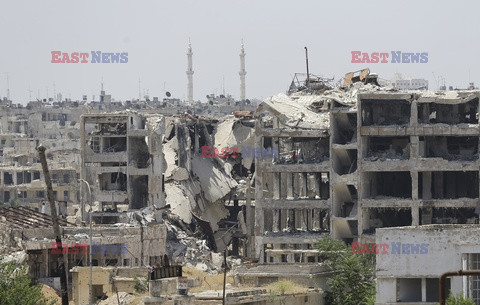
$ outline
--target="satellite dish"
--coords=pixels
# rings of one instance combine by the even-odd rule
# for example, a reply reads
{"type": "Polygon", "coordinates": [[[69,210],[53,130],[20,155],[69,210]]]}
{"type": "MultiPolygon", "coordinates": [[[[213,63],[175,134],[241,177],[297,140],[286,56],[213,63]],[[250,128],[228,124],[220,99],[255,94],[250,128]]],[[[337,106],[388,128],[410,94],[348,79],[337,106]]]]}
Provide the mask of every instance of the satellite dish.
{"type": "Polygon", "coordinates": [[[165,93],[167,97],[171,97],[171,93],[167,91],[166,93],[165,93]]]}

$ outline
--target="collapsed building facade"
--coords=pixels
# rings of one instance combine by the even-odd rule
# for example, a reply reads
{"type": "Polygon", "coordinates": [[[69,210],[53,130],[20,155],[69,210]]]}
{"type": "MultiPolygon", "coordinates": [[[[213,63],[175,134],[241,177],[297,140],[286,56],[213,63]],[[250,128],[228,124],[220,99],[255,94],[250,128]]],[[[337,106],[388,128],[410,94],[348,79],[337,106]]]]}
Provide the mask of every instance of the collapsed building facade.
{"type": "MultiPolygon", "coordinates": [[[[335,89],[323,89],[321,93],[303,92],[292,92],[289,96],[281,94],[267,99],[257,108],[256,147],[279,149],[278,158],[260,158],[256,160],[255,229],[256,255],[263,263],[272,265],[271,272],[280,264],[316,262],[319,254],[313,247],[323,233],[348,242],[356,242],[365,244],[380,243],[375,234],[377,229],[389,227],[388,235],[409,234],[408,242],[423,243],[422,225],[464,224],[455,230],[467,230],[478,225],[479,187],[478,153],[479,145],[479,92],[471,90],[442,92],[420,91],[403,91],[366,84],[357,81],[345,88],[335,89]],[[394,227],[415,226],[410,229],[396,232],[394,227]]],[[[428,303],[438,300],[438,279],[442,273],[452,269],[447,266],[435,271],[413,272],[422,266],[415,261],[415,255],[405,261],[406,271],[390,270],[391,259],[386,256],[377,267],[382,272],[377,284],[377,305],[411,301],[428,303]],[[415,280],[422,284],[413,290],[415,280]]],[[[462,291],[476,299],[475,276],[467,284],[455,279],[454,292],[462,291]]],[[[480,244],[472,243],[467,253],[479,252],[480,244]]],[[[390,239],[383,237],[382,242],[390,239]]]]}
{"type": "MultiPolygon", "coordinates": [[[[345,87],[334,89],[319,78],[311,81],[318,90],[305,92],[292,85],[289,95],[281,94],[268,98],[261,103],[255,113],[244,111],[220,118],[203,117],[187,113],[171,115],[147,114],[148,102],[136,111],[101,113],[109,104],[79,111],[65,110],[45,111],[18,109],[6,111],[1,120],[1,136],[0,195],[5,203],[14,201],[35,210],[4,208],[0,215],[13,224],[15,234],[11,247],[26,250],[31,270],[38,279],[58,278],[56,256],[52,252],[51,235],[39,238],[48,223],[48,208],[44,205],[45,185],[35,149],[40,142],[48,147],[55,198],[65,219],[63,233],[68,243],[86,243],[87,231],[82,225],[92,216],[95,242],[104,240],[108,245],[128,244],[132,253],[93,257],[96,266],[144,267],[155,264],[165,253],[177,264],[189,264],[203,270],[217,271],[222,268],[211,263],[218,252],[230,247],[232,254],[253,259],[261,264],[237,268],[238,282],[245,285],[261,285],[281,279],[293,279],[305,285],[326,289],[326,279],[332,272],[321,263],[321,257],[314,245],[322,236],[329,235],[347,242],[375,243],[381,228],[443,224],[464,224],[458,230],[467,230],[469,224],[478,224],[479,178],[478,150],[479,146],[478,107],[480,95],[478,91],[421,92],[379,87],[362,69],[360,76],[351,75],[345,87]],[[31,219],[45,219],[40,227],[31,219]],[[22,231],[22,225],[28,226],[30,231],[22,231]]],[[[386,293],[377,295],[378,305],[411,300],[429,302],[435,293],[429,290],[439,275],[432,270],[426,273],[382,271],[377,285],[386,293]],[[414,283],[421,283],[422,290],[410,288],[414,283]]],[[[88,256],[69,256],[69,268],[86,265],[88,256]]],[[[464,289],[472,296],[469,286],[453,281],[452,292],[464,289]]],[[[476,253],[478,245],[473,242],[467,254],[476,253]]],[[[108,290],[97,288],[98,296],[108,290]]],[[[397,234],[394,228],[382,232],[397,234]]],[[[377,266],[392,263],[386,259],[377,266]]],[[[414,229],[401,231],[416,234],[414,229]]]]}
{"type": "Polygon", "coordinates": [[[374,229],[389,226],[404,226],[443,223],[477,223],[479,217],[474,213],[479,199],[478,166],[478,109],[479,93],[474,91],[431,93],[386,91],[369,85],[360,87],[354,96],[342,96],[335,92],[326,92],[322,95],[290,96],[278,95],[264,101],[256,112],[268,113],[257,121],[256,140],[258,147],[278,147],[279,159],[257,159],[256,192],[257,256],[266,244],[289,244],[308,243],[306,233],[324,231],[347,241],[374,241],[374,229]],[[277,233],[280,242],[269,239],[267,235],[277,233]],[[323,217],[320,210],[326,211],[323,217]]]}
{"type": "Polygon", "coordinates": [[[106,222],[114,223],[119,222],[118,217],[120,212],[134,209],[138,210],[150,206],[161,208],[165,205],[163,183],[164,161],[162,147],[163,125],[162,118],[157,116],[149,117],[142,116],[132,113],[115,113],[111,114],[88,114],[82,115],[80,128],[82,159],[81,176],[88,184],[92,196],[87,204],[98,202],[98,208],[92,217],[105,219],[106,222]]]}

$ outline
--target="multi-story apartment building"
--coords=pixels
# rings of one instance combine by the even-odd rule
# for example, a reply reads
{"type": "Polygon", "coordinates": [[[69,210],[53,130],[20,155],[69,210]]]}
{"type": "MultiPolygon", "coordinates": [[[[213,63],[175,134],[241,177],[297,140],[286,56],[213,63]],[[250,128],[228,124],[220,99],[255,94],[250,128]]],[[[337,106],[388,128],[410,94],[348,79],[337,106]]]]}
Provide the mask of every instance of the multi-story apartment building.
{"type": "Polygon", "coordinates": [[[81,152],[82,156],[81,177],[87,181],[91,187],[92,197],[91,201],[99,203],[98,211],[94,212],[94,217],[106,217],[105,221],[117,221],[120,212],[132,209],[140,209],[150,206],[160,207],[164,205],[164,195],[163,182],[164,162],[162,149],[163,117],[150,117],[151,121],[147,122],[147,117],[130,112],[121,113],[85,114],[81,116],[81,152]]]}
{"type": "Polygon", "coordinates": [[[333,95],[276,96],[264,101],[257,111],[259,118],[256,128],[256,147],[276,147],[279,151],[278,159],[256,159],[256,231],[256,255],[263,261],[297,261],[304,259],[299,255],[282,255],[287,249],[311,249],[323,232],[346,241],[375,242],[375,229],[385,227],[454,223],[459,224],[478,223],[478,216],[475,212],[479,198],[479,170],[478,151],[479,141],[478,106],[480,93],[476,91],[432,92],[409,91],[391,92],[361,88],[353,97],[338,92],[333,95]],[[276,253],[272,259],[268,253],[276,253]]]}

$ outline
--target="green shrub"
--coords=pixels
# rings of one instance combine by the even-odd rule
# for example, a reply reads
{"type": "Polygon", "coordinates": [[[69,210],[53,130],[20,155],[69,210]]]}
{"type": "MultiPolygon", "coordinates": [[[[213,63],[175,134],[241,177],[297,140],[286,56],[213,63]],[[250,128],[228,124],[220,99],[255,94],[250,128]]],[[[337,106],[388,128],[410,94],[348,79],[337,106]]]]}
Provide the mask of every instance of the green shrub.
{"type": "Polygon", "coordinates": [[[134,288],[137,293],[142,293],[148,290],[147,289],[145,282],[138,278],[136,278],[136,282],[135,283],[134,288]]]}
{"type": "Polygon", "coordinates": [[[447,305],[475,305],[475,302],[472,300],[463,296],[463,293],[460,293],[456,295],[458,296],[453,296],[453,294],[450,294],[447,299],[446,302],[447,305]]]}
{"type": "Polygon", "coordinates": [[[27,305],[51,305],[56,304],[56,300],[47,300],[44,296],[41,290],[41,284],[33,285],[32,284],[30,277],[27,272],[27,265],[19,265],[15,262],[3,263],[0,262],[0,305],[20,305],[18,304],[27,305]]]}
{"type": "Polygon", "coordinates": [[[333,239],[329,236],[321,239],[315,247],[322,252],[321,256],[324,262],[332,268],[335,272],[328,281],[330,290],[326,299],[327,305],[366,305],[373,304],[375,300],[374,259],[371,255],[366,255],[352,254],[351,247],[347,246],[343,241],[333,239]]]}

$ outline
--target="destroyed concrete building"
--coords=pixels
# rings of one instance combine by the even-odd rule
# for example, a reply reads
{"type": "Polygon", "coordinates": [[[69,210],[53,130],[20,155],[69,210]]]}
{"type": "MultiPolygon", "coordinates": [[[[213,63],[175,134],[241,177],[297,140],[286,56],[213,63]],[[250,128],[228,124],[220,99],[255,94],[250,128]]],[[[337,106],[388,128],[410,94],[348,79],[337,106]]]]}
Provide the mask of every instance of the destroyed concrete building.
{"type": "Polygon", "coordinates": [[[328,90],[319,95],[296,93],[290,96],[278,95],[265,100],[257,109],[256,146],[262,148],[278,148],[279,158],[256,159],[256,186],[255,215],[256,256],[262,261],[291,262],[303,259],[300,253],[293,255],[287,249],[310,249],[323,232],[349,242],[354,241],[375,242],[375,228],[401,226],[449,223],[478,223],[478,215],[474,213],[479,200],[478,141],[478,113],[479,91],[434,92],[403,91],[356,83],[347,90],[328,90]],[[267,253],[277,253],[274,258],[267,253]]]}
{"type": "MultiPolygon", "coordinates": [[[[265,99],[255,112],[239,111],[233,116],[218,116],[227,109],[251,109],[251,104],[218,104],[209,109],[203,105],[183,105],[183,115],[170,113],[178,101],[164,107],[168,116],[160,115],[160,103],[146,101],[84,105],[78,109],[47,109],[31,103],[31,109],[8,107],[0,120],[1,135],[0,200],[12,203],[0,211],[2,224],[9,223],[10,229],[0,229],[0,235],[11,251],[25,249],[33,276],[45,282],[57,281],[57,260],[53,251],[48,207],[44,203],[46,192],[41,169],[35,150],[39,143],[46,145],[55,198],[58,202],[66,244],[87,243],[87,229],[83,226],[91,213],[94,225],[94,242],[103,242],[109,245],[129,244],[128,254],[92,257],[96,266],[134,267],[145,268],[156,263],[166,253],[175,263],[215,272],[222,270],[220,252],[230,247],[230,253],[261,264],[245,264],[235,269],[236,285],[255,286],[286,279],[312,287],[326,289],[326,280],[332,271],[321,263],[321,254],[313,247],[320,238],[329,235],[347,242],[377,243],[407,233],[405,241],[411,244],[413,236],[433,235],[421,228],[376,230],[387,227],[450,224],[477,224],[479,193],[479,143],[478,106],[480,95],[478,91],[433,92],[427,91],[403,91],[376,86],[376,77],[364,69],[359,75],[351,74],[347,85],[335,89],[331,82],[314,76],[307,91],[295,83],[289,95],[281,94],[265,99]],[[215,117],[198,116],[197,110],[202,113],[211,112],[215,117]],[[137,107],[137,112],[115,110],[137,107]],[[98,113],[106,109],[113,110],[109,113],[98,113]],[[8,232],[14,232],[10,241],[8,232]]],[[[433,268],[425,273],[382,269],[377,282],[383,293],[376,295],[380,305],[407,300],[429,302],[435,292],[429,289],[439,276],[433,268]]],[[[77,266],[71,277],[84,280],[76,289],[77,300],[85,301],[84,282],[88,255],[73,255],[68,258],[69,268],[77,266]]],[[[99,272],[104,276],[95,289],[97,296],[114,290],[111,284],[103,284],[106,272],[99,272]]],[[[470,246],[463,249],[462,256],[476,253],[477,244],[472,238],[470,246]]],[[[451,282],[452,291],[467,290],[456,280],[451,282]]],[[[391,260],[382,257],[377,268],[391,264],[391,260]]],[[[404,263],[420,267],[414,256],[404,263]]],[[[466,231],[468,226],[457,226],[453,231],[466,231]]]]}
{"type": "Polygon", "coordinates": [[[478,147],[479,128],[478,121],[479,91],[460,91],[458,92],[419,93],[413,92],[359,94],[357,136],[360,140],[358,144],[358,207],[357,214],[359,239],[375,241],[369,238],[376,228],[385,227],[453,223],[457,224],[478,223],[478,216],[475,212],[479,197],[478,147]]]}
{"type": "MultiPolygon", "coordinates": [[[[165,176],[166,201],[171,207],[171,212],[179,217],[186,224],[196,223],[203,234],[212,250],[222,251],[227,245],[235,233],[240,231],[239,222],[245,224],[244,217],[237,216],[242,210],[240,200],[244,201],[247,187],[247,176],[254,174],[253,158],[243,158],[241,154],[230,153],[234,149],[240,150],[241,146],[253,146],[253,130],[254,120],[250,117],[239,118],[227,117],[221,120],[202,117],[185,116],[167,117],[164,148],[167,165],[165,176]]],[[[242,241],[242,249],[245,249],[246,239],[242,241]]],[[[234,252],[238,252],[237,246],[234,252]]]]}
{"type": "Polygon", "coordinates": [[[109,114],[82,114],[80,128],[82,157],[81,178],[87,181],[91,189],[91,201],[86,204],[98,203],[98,210],[91,215],[96,219],[100,218],[106,223],[116,223],[121,212],[133,209],[142,209],[149,206],[160,208],[164,206],[164,186],[163,182],[164,162],[162,146],[163,126],[163,118],[156,116],[148,117],[132,113],[113,113],[109,114]]]}
{"type": "MultiPolygon", "coordinates": [[[[67,257],[67,269],[89,265],[90,255],[89,249],[90,243],[89,238],[92,237],[92,266],[141,267],[144,271],[146,265],[152,265],[161,260],[162,256],[166,254],[167,227],[163,224],[153,223],[143,223],[142,226],[130,224],[118,224],[114,226],[96,226],[91,230],[85,227],[79,227],[64,220],[60,220],[63,250],[63,254],[67,257]]],[[[8,254],[6,258],[27,263],[29,267],[29,272],[35,280],[60,290],[59,257],[60,251],[55,242],[55,238],[52,228],[52,216],[24,207],[0,209],[0,219],[2,220],[0,228],[0,239],[3,248],[7,247],[10,253],[0,253],[8,254]]],[[[99,287],[95,291],[95,297],[99,296],[108,291],[107,287],[99,287]]],[[[74,282],[76,273],[69,273],[68,283],[74,282]]]]}
{"type": "Polygon", "coordinates": [[[80,159],[78,144],[79,133],[77,119],[72,109],[48,109],[51,111],[38,112],[38,109],[17,108],[5,107],[2,111],[0,119],[0,201],[6,204],[16,204],[29,205],[38,210],[42,209],[44,204],[42,202],[46,199],[45,186],[43,175],[36,151],[36,147],[41,143],[49,148],[48,156],[52,171],[52,176],[55,200],[70,204],[77,202],[79,196],[77,180],[79,173],[77,165],[80,159]]]}
{"type": "MultiPolygon", "coordinates": [[[[255,234],[256,248],[255,255],[262,262],[303,262],[303,250],[308,250],[324,234],[328,234],[330,226],[329,216],[331,209],[330,196],[329,131],[330,127],[328,109],[319,113],[307,109],[302,103],[312,101],[310,97],[301,97],[295,101],[285,95],[279,95],[265,100],[257,110],[258,117],[255,131],[256,147],[264,149],[278,149],[278,156],[263,158],[258,154],[256,159],[255,194],[255,234]],[[277,251],[284,251],[278,255],[273,255],[277,251]],[[299,249],[298,253],[287,251],[299,249]]],[[[315,254],[310,258],[305,257],[305,261],[315,261],[315,254]]]]}

